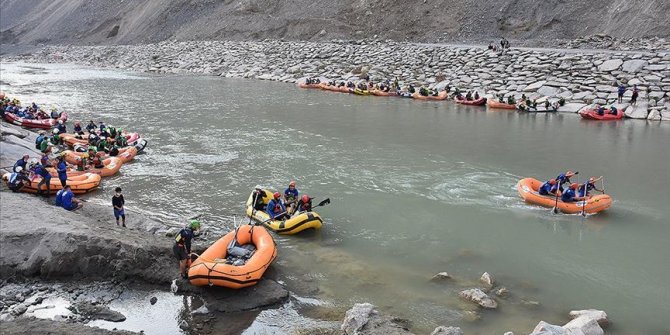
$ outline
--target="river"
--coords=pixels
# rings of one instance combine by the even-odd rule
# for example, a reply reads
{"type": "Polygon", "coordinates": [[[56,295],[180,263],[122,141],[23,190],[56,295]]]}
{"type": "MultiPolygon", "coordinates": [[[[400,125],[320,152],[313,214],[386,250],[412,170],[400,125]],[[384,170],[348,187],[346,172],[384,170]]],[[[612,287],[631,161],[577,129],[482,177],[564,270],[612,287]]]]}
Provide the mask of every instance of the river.
{"type": "Polygon", "coordinates": [[[665,319],[670,313],[670,291],[665,280],[670,276],[669,224],[670,210],[670,123],[637,121],[588,122],[575,115],[524,114],[455,105],[450,102],[422,102],[409,99],[367,97],[300,89],[284,83],[179,75],[148,75],[70,65],[2,63],[2,90],[28,98],[52,102],[71,111],[71,120],[97,120],[139,132],[150,141],[146,154],[122,169],[122,175],[104,181],[104,189],[91,197],[106,203],[116,185],[123,188],[128,207],[180,225],[187,216],[202,212],[205,224],[220,233],[230,228],[235,213],[240,222],[244,203],[255,183],[281,190],[293,179],[301,192],[314,196],[316,202],[329,196],[333,203],[318,210],[326,220],[321,232],[277,238],[280,264],[287,281],[316,283],[319,289],[310,296],[345,309],[355,302],[372,302],[382,310],[412,320],[412,330],[424,334],[438,325],[459,325],[469,334],[514,333],[528,333],[539,320],[563,324],[569,310],[589,308],[605,309],[613,323],[608,334],[657,334],[670,332],[665,319]],[[580,171],[579,178],[604,175],[606,191],[616,200],[607,212],[585,218],[578,215],[552,215],[549,210],[524,204],[516,194],[515,183],[526,175],[545,180],[569,169],[580,171]],[[457,298],[458,291],[472,287],[486,270],[511,292],[496,311],[478,312],[482,319],[472,322],[474,306],[457,298]],[[429,278],[443,270],[455,277],[449,283],[431,283],[429,278]]]}

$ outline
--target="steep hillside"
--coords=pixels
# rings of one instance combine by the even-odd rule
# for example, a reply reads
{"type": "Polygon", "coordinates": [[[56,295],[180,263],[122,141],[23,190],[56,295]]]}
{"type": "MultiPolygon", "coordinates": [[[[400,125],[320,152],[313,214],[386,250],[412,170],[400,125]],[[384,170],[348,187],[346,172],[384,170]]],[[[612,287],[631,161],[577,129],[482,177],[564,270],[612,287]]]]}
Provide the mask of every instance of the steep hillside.
{"type": "Polygon", "coordinates": [[[101,44],[154,42],[168,39],[187,40],[210,39],[249,39],[282,38],[295,40],[346,39],[357,39],[376,35],[380,38],[421,41],[462,41],[471,40],[484,41],[502,36],[512,39],[552,40],[602,33],[618,37],[670,36],[670,0],[496,0],[415,0],[407,1],[385,0],[177,0],[125,0],[119,1],[97,0],[0,0],[0,42],[22,44],[53,43],[101,44]]]}

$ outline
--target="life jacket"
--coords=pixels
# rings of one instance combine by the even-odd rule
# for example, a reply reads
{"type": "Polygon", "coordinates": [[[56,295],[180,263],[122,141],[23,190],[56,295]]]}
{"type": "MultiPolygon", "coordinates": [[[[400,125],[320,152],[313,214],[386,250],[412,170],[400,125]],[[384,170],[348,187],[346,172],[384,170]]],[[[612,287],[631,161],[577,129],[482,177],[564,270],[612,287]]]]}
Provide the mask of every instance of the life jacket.
{"type": "Polygon", "coordinates": [[[40,135],[36,138],[35,142],[36,146],[36,149],[40,149],[40,145],[43,140],[44,140],[45,136],[44,135],[40,135]]]}

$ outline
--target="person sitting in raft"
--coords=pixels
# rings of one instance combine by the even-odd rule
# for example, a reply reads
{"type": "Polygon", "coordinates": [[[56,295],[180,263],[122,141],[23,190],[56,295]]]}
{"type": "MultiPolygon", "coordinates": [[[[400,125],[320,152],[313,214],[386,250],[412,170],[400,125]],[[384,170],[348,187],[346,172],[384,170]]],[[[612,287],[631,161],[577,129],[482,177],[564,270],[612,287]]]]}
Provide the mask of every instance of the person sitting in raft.
{"type": "Polygon", "coordinates": [[[40,145],[39,150],[43,153],[49,152],[48,151],[53,144],[52,143],[51,138],[45,135],[40,143],[40,145]]]}
{"type": "Polygon", "coordinates": [[[252,193],[252,205],[255,211],[256,210],[265,210],[266,206],[266,193],[262,188],[260,185],[256,185],[253,192],[252,193]]]}
{"type": "Polygon", "coordinates": [[[480,96],[479,97],[478,91],[475,91],[474,96],[474,100],[479,100],[480,96]]]}
{"type": "Polygon", "coordinates": [[[586,184],[582,184],[579,186],[577,194],[581,197],[590,197],[590,191],[595,190],[599,192],[604,193],[604,190],[598,189],[595,184],[595,183],[599,181],[604,177],[602,176],[601,176],[597,178],[595,177],[590,177],[587,182],[586,184]]]}
{"type": "Polygon", "coordinates": [[[312,210],[312,198],[311,198],[307,195],[303,195],[297,204],[297,209],[296,213],[298,214],[302,212],[308,212],[312,210]]]}
{"type": "Polygon", "coordinates": [[[29,159],[29,155],[25,154],[20,159],[16,161],[16,162],[13,166],[13,172],[18,172],[17,169],[17,168],[21,168],[21,170],[26,171],[26,167],[29,159]]]}
{"type": "Polygon", "coordinates": [[[421,87],[419,90],[419,94],[422,96],[427,96],[429,95],[429,91],[425,87],[421,87]]]}
{"type": "Polygon", "coordinates": [[[63,190],[65,191],[62,194],[62,207],[67,210],[69,211],[73,211],[79,209],[83,207],[83,202],[79,199],[75,198],[70,186],[66,185],[63,190]]]}
{"type": "Polygon", "coordinates": [[[99,128],[100,132],[101,132],[107,127],[104,123],[104,121],[100,121],[99,128]]]}
{"type": "Polygon", "coordinates": [[[541,195],[555,195],[555,194],[558,189],[556,179],[551,179],[543,184],[539,189],[538,192],[541,195]]]}
{"type": "Polygon", "coordinates": [[[594,109],[596,109],[598,115],[603,116],[604,114],[604,107],[598,104],[597,103],[594,107],[594,109]]]}
{"type": "Polygon", "coordinates": [[[67,132],[67,130],[66,125],[65,125],[63,120],[58,120],[58,122],[56,126],[56,129],[58,129],[60,134],[63,134],[67,132]]]}
{"type": "Polygon", "coordinates": [[[618,111],[616,107],[612,105],[611,107],[610,105],[610,113],[611,115],[615,115],[615,117],[618,113],[618,111]]]}
{"type": "Polygon", "coordinates": [[[44,197],[48,197],[50,193],[50,186],[51,174],[47,171],[46,167],[38,162],[33,162],[32,167],[33,173],[42,177],[42,180],[38,183],[37,188],[38,189],[37,194],[39,195],[43,195],[44,197]],[[41,187],[44,184],[46,188],[46,194],[41,187]]]}
{"type": "Polygon", "coordinates": [[[61,133],[59,129],[58,128],[54,128],[52,137],[50,139],[52,144],[55,145],[59,145],[63,144],[63,140],[61,136],[59,134],[61,133]]]}
{"type": "Polygon", "coordinates": [[[60,114],[55,107],[52,107],[51,110],[51,115],[50,113],[51,118],[56,119],[58,119],[60,116],[60,114]]]}
{"type": "Polygon", "coordinates": [[[509,95],[507,100],[507,104],[514,105],[516,104],[515,98],[511,95],[509,95]]]}
{"type": "Polygon", "coordinates": [[[563,192],[561,196],[561,200],[566,203],[571,202],[581,201],[586,199],[586,197],[578,196],[576,196],[575,192],[578,188],[578,184],[576,183],[572,183],[568,189],[563,192]]]}
{"type": "Polygon", "coordinates": [[[288,214],[286,213],[286,209],[285,205],[281,202],[281,195],[278,191],[273,194],[273,199],[269,200],[266,210],[271,219],[276,220],[285,220],[289,218],[288,214]]]}
{"type": "Polygon", "coordinates": [[[19,192],[22,188],[30,183],[30,179],[26,176],[25,171],[20,165],[13,170],[15,171],[10,174],[8,181],[8,188],[14,192],[19,192]]]}
{"type": "Polygon", "coordinates": [[[197,236],[197,233],[200,229],[201,225],[198,220],[191,220],[187,226],[182,229],[176,234],[175,243],[173,247],[173,251],[179,262],[179,275],[185,279],[187,278],[188,262],[191,252],[192,239],[197,236]]]}
{"type": "Polygon", "coordinates": [[[100,138],[105,139],[111,137],[108,126],[105,128],[101,129],[100,133],[99,134],[100,138]]]}
{"type": "Polygon", "coordinates": [[[93,120],[90,120],[88,125],[86,126],[86,130],[90,133],[94,133],[97,128],[97,126],[94,122],[93,120]]]}
{"type": "Polygon", "coordinates": [[[296,188],[296,182],[291,180],[288,186],[289,187],[284,190],[284,195],[285,205],[288,206],[288,210],[287,210],[289,214],[293,213],[295,209],[294,205],[297,200],[299,196],[299,192],[296,188]]]}
{"type": "Polygon", "coordinates": [[[571,171],[569,171],[560,174],[555,178],[558,184],[558,187],[561,192],[563,191],[563,185],[566,183],[570,184],[571,183],[570,178],[576,174],[577,173],[575,173],[571,171]]]}
{"type": "Polygon", "coordinates": [[[473,100],[472,97],[472,95],[470,91],[468,91],[465,96],[465,100],[469,101],[473,100]]]}
{"type": "Polygon", "coordinates": [[[92,166],[98,169],[104,168],[104,164],[102,158],[105,154],[104,152],[97,152],[91,162],[92,166]]]}

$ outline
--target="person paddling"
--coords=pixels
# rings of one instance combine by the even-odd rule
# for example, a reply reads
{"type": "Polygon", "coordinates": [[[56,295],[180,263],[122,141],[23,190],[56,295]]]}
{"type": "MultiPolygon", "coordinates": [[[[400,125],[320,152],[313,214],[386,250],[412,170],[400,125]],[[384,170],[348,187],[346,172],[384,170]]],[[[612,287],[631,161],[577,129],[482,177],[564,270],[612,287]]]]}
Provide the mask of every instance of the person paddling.
{"type": "Polygon", "coordinates": [[[541,195],[555,195],[558,188],[556,179],[551,179],[543,184],[539,189],[538,192],[541,195]]]}
{"type": "Polygon", "coordinates": [[[173,247],[173,251],[179,262],[179,273],[184,279],[188,278],[188,259],[191,252],[192,239],[197,236],[197,233],[200,229],[201,225],[198,220],[191,220],[187,226],[182,229],[176,234],[175,243],[173,247]]]}
{"type": "Polygon", "coordinates": [[[305,194],[301,198],[298,202],[297,205],[297,212],[298,214],[302,212],[308,212],[312,210],[312,198],[305,194]]]}
{"type": "Polygon", "coordinates": [[[256,185],[253,192],[252,193],[252,206],[254,210],[265,210],[267,201],[265,200],[267,197],[266,193],[262,188],[260,185],[256,185]]]}
{"type": "Polygon", "coordinates": [[[563,191],[563,185],[567,183],[567,184],[571,184],[570,178],[576,174],[576,173],[571,171],[567,171],[567,172],[560,174],[555,178],[558,184],[558,187],[561,192],[563,191]]]}
{"type": "Polygon", "coordinates": [[[294,210],[294,205],[297,200],[299,196],[299,192],[296,188],[296,182],[291,180],[288,186],[289,187],[284,190],[284,194],[285,204],[288,208],[289,213],[292,213],[294,210]]]}
{"type": "Polygon", "coordinates": [[[582,184],[580,185],[578,189],[577,195],[581,197],[590,197],[590,191],[595,190],[599,192],[604,193],[604,190],[598,189],[595,184],[595,183],[599,181],[604,177],[602,176],[598,177],[590,177],[587,182],[588,183],[582,184]]]}
{"type": "Polygon", "coordinates": [[[566,203],[579,201],[584,200],[587,198],[582,196],[577,196],[575,192],[577,191],[578,185],[577,183],[572,183],[568,189],[563,192],[561,196],[561,200],[566,203]]]}
{"type": "Polygon", "coordinates": [[[267,206],[266,211],[270,218],[274,220],[284,220],[289,218],[286,212],[286,208],[281,199],[281,195],[278,191],[273,194],[273,199],[270,200],[267,206]]]}

